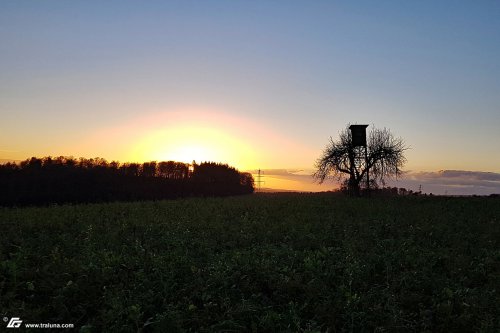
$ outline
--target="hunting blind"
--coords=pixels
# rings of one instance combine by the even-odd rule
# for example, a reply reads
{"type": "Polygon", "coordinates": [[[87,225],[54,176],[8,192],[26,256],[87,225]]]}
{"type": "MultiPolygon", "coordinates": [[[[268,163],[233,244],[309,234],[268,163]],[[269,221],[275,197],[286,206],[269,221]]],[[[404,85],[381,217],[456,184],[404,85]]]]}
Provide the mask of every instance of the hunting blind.
{"type": "Polygon", "coordinates": [[[351,130],[352,138],[352,143],[354,147],[363,146],[361,147],[366,147],[366,128],[370,125],[350,125],[349,129],[351,130]]]}
{"type": "Polygon", "coordinates": [[[351,132],[352,144],[354,148],[360,147],[364,147],[364,157],[363,154],[363,149],[353,149],[355,154],[356,154],[355,159],[355,164],[363,165],[363,162],[366,169],[366,186],[369,196],[369,192],[370,184],[369,177],[368,154],[368,150],[366,138],[366,128],[370,125],[350,125],[349,128],[351,132]]]}

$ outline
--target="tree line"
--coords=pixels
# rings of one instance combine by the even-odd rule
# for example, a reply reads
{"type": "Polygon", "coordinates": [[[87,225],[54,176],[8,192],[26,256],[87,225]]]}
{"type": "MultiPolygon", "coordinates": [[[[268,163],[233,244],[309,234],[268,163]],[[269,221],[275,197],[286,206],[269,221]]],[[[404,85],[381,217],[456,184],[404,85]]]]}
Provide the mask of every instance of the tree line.
{"type": "Polygon", "coordinates": [[[102,158],[75,158],[62,156],[58,157],[31,158],[19,163],[9,163],[0,165],[0,205],[7,206],[42,205],[48,204],[105,202],[112,201],[159,200],[193,196],[226,196],[254,193],[254,181],[251,173],[243,173],[226,164],[211,162],[195,163],[189,164],[175,161],[132,163],[109,162],[102,158]]]}

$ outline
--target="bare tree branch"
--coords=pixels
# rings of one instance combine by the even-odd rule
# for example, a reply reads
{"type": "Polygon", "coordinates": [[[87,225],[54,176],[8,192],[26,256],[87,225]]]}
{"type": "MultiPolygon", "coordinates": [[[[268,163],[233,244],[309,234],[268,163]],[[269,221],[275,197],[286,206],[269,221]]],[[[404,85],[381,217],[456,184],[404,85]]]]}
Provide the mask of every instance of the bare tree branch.
{"type": "Polygon", "coordinates": [[[403,173],[402,169],[406,161],[404,154],[407,148],[402,138],[395,138],[389,130],[385,128],[381,129],[374,128],[370,131],[367,142],[367,161],[361,163],[356,161],[360,154],[356,147],[353,147],[351,133],[348,125],[346,129],[339,133],[339,141],[334,141],[331,137],[329,143],[323,151],[321,156],[316,162],[316,172],[312,175],[319,183],[323,183],[327,178],[331,178],[348,181],[349,186],[354,188],[358,194],[363,179],[366,178],[368,171],[372,180],[384,183],[385,179],[392,177],[399,178],[403,173]]]}

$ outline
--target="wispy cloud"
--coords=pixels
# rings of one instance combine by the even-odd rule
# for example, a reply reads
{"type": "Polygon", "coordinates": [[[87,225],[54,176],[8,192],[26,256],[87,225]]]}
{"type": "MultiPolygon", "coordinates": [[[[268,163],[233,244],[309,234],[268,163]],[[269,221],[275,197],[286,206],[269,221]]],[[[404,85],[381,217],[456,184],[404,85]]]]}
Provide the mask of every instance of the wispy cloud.
{"type": "MultiPolygon", "coordinates": [[[[475,171],[455,170],[442,170],[433,172],[419,172],[411,171],[407,173],[401,178],[397,180],[390,180],[386,183],[389,186],[403,187],[417,192],[420,188],[425,193],[457,195],[488,195],[494,193],[500,193],[500,173],[475,171]]],[[[278,189],[286,189],[312,191],[324,191],[331,190],[339,186],[338,182],[330,181],[321,185],[315,183],[312,177],[314,170],[298,169],[261,169],[262,179],[264,182],[263,187],[278,189]]],[[[256,177],[258,170],[249,170],[256,177]]]]}
{"type": "MultiPolygon", "coordinates": [[[[277,176],[298,177],[304,177],[304,176],[309,178],[312,179],[311,176],[313,172],[312,170],[296,169],[262,169],[261,172],[262,174],[270,176],[277,176]]],[[[250,172],[254,174],[258,173],[258,170],[251,170],[248,172],[250,172]]]]}
{"type": "MultiPolygon", "coordinates": [[[[263,181],[262,187],[278,190],[310,191],[314,192],[331,190],[335,188],[339,185],[331,183],[320,185],[314,182],[314,180],[312,176],[313,170],[303,169],[261,169],[261,181],[263,181]]],[[[249,170],[254,176],[256,178],[259,170],[249,170]]]]}
{"type": "Polygon", "coordinates": [[[401,180],[396,182],[393,181],[389,183],[395,186],[406,187],[415,190],[422,186],[424,192],[429,193],[444,194],[467,195],[475,194],[484,195],[495,193],[500,193],[500,173],[476,171],[454,170],[441,170],[434,172],[409,172],[401,180]]]}

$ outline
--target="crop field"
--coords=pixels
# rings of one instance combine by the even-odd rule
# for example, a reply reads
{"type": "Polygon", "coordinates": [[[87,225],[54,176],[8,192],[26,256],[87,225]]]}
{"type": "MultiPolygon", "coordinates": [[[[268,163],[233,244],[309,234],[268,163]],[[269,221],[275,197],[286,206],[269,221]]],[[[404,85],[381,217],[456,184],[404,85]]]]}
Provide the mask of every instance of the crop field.
{"type": "MultiPolygon", "coordinates": [[[[223,198],[193,198],[181,200],[17,208],[0,208],[0,317],[18,317],[26,322],[73,323],[77,332],[424,332],[500,332],[500,200],[496,198],[397,197],[389,198],[350,198],[323,193],[319,194],[261,194],[223,198]]],[[[8,325],[0,320],[2,330],[8,325]]]]}

